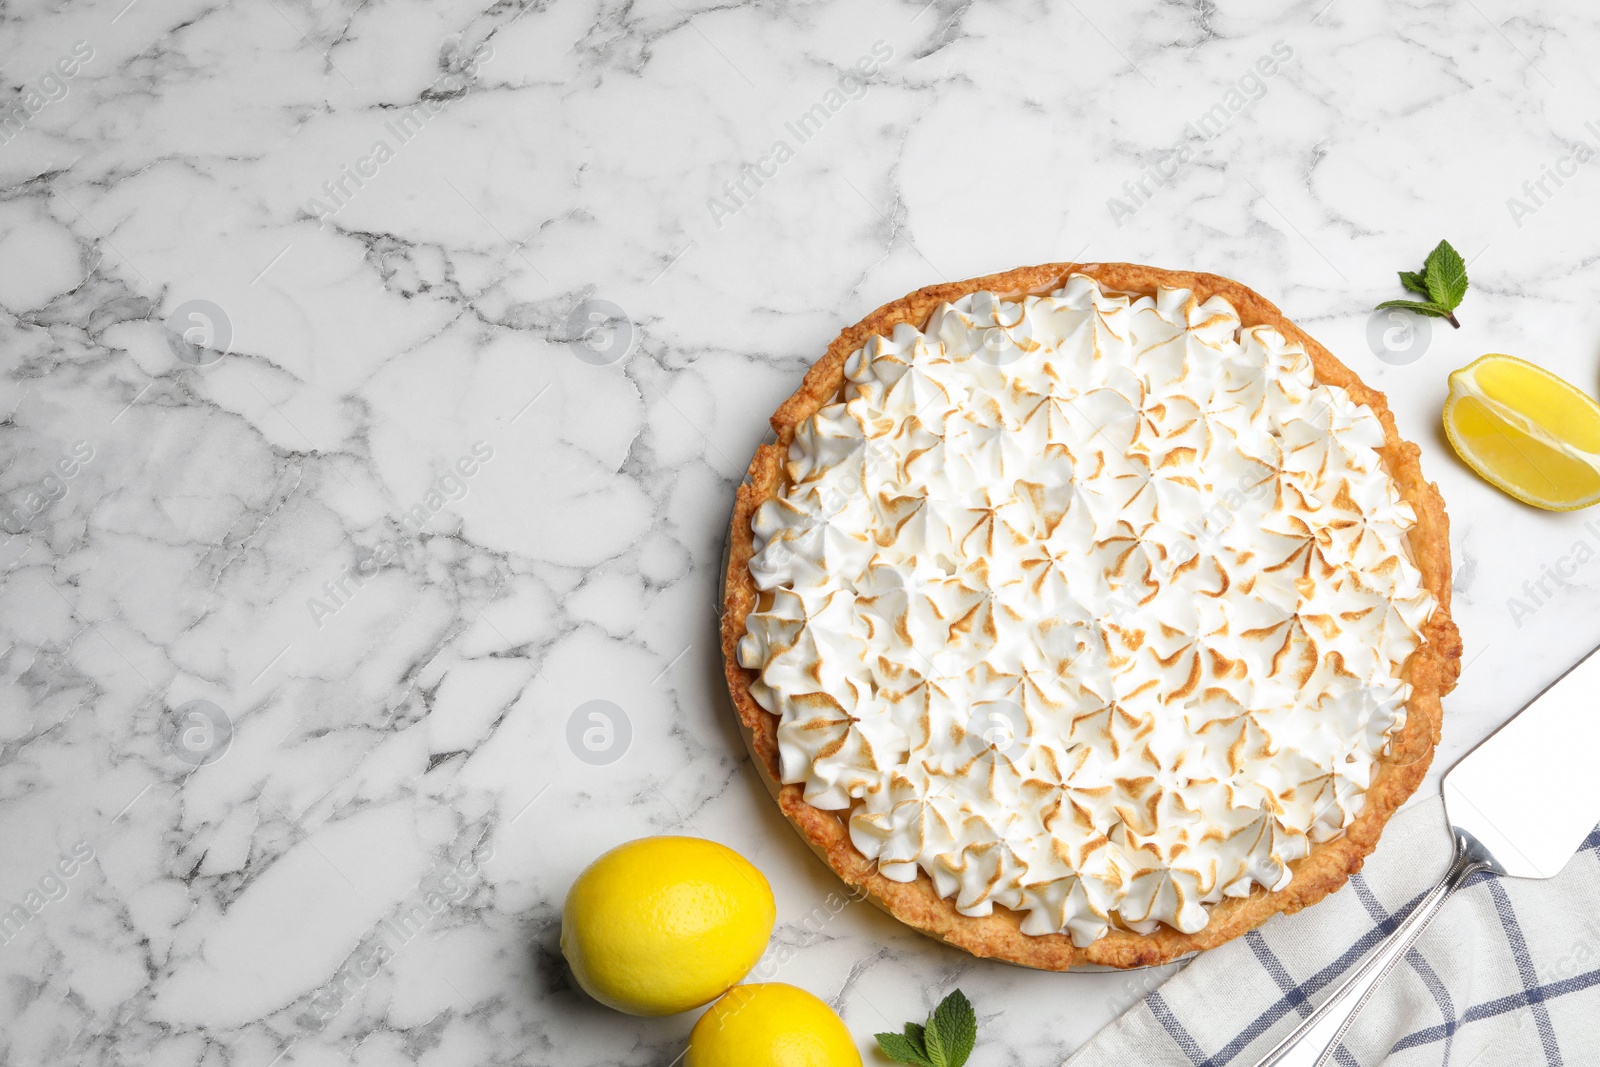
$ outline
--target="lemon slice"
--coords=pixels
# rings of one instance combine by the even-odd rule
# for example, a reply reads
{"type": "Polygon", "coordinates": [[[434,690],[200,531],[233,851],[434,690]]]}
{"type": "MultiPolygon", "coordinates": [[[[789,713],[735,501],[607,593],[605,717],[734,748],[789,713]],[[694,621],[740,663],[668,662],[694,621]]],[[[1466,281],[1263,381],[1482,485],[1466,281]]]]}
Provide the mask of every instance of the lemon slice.
{"type": "Polygon", "coordinates": [[[1576,510],[1600,502],[1600,404],[1563,379],[1538,366],[1510,355],[1489,354],[1449,375],[1450,392],[1442,416],[1447,437],[1457,454],[1482,477],[1520,501],[1549,510],[1576,510]]]}

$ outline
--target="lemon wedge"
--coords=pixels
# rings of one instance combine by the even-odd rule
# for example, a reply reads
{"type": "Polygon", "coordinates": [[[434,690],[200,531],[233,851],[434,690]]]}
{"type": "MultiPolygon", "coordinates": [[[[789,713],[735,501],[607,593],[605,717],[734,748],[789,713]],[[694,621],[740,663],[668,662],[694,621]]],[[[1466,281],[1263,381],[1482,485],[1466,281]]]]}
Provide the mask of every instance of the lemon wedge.
{"type": "Polygon", "coordinates": [[[1600,404],[1570,383],[1533,363],[1508,355],[1488,354],[1449,375],[1450,392],[1442,415],[1447,438],[1458,455],[1482,477],[1520,501],[1543,509],[1563,511],[1581,509],[1600,501],[1600,404]]]}

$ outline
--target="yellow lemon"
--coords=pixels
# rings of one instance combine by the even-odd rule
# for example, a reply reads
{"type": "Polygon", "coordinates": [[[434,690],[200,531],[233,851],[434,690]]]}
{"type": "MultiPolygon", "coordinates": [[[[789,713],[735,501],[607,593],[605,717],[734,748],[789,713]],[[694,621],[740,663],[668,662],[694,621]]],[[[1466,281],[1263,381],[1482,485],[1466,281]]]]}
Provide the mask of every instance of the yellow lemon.
{"type": "Polygon", "coordinates": [[[1550,510],[1577,510],[1600,501],[1600,404],[1564,379],[1527,361],[1506,355],[1489,354],[1450,375],[1450,392],[1442,415],[1446,434],[1457,454],[1482,477],[1522,502],[1550,510]]]}
{"type": "Polygon", "coordinates": [[[861,1067],[862,1061],[852,1037],[837,1014],[824,1001],[796,987],[780,983],[737,986],[702,1015],[692,1031],[684,1067],[861,1067]]]}
{"type": "Polygon", "coordinates": [[[777,912],[770,886],[761,873],[739,854],[719,844],[699,838],[660,836],[632,841],[607,852],[581,873],[569,892],[563,909],[561,946],[575,977],[584,990],[602,1003],[629,1014],[651,1016],[679,1013],[713,1000],[739,981],[757,963],[770,938],[777,912]]]}

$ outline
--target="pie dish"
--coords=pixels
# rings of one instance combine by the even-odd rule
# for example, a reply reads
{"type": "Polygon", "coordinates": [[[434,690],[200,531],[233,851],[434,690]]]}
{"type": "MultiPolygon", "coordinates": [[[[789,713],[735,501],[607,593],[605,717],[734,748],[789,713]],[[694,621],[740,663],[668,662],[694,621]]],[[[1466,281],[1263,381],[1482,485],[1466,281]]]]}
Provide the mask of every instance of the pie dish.
{"type": "Polygon", "coordinates": [[[1426,775],[1461,651],[1450,613],[1448,522],[1436,488],[1422,479],[1416,446],[1401,440],[1383,398],[1258,294],[1224,277],[1126,264],[1051,264],[919,290],[844,330],[770,421],[776,439],[758,448],[732,515],[721,636],[731,698],[758,771],[792,825],[837,874],[905,924],[975,954],[1042,969],[1149,966],[1213,946],[1339,889],[1375,846],[1383,825],[1426,775]]]}

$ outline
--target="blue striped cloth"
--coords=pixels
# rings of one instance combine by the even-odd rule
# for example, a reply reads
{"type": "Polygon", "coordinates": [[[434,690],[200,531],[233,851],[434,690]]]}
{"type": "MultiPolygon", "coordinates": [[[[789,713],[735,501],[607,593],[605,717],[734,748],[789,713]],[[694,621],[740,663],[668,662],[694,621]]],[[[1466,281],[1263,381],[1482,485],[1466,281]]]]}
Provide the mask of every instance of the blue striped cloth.
{"type": "MultiPolygon", "coordinates": [[[[1600,834],[1597,829],[1556,879],[1539,881],[1476,876],[1457,892],[1359,1016],[1334,1061],[1344,1067],[1508,1067],[1600,1064],[1600,834]]],[[[1440,799],[1415,803],[1392,819],[1374,855],[1344,889],[1298,915],[1274,917],[1263,928],[1200,956],[1101,1032],[1067,1061],[1067,1067],[1251,1067],[1282,1039],[1443,874],[1450,858],[1450,840],[1440,799]]]]}

